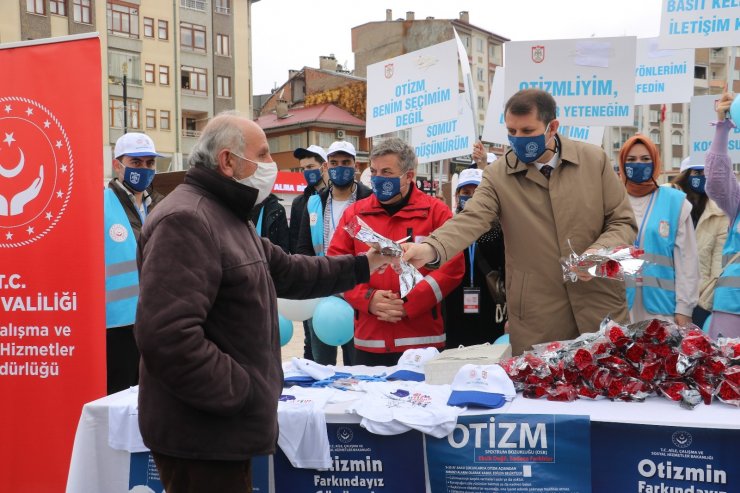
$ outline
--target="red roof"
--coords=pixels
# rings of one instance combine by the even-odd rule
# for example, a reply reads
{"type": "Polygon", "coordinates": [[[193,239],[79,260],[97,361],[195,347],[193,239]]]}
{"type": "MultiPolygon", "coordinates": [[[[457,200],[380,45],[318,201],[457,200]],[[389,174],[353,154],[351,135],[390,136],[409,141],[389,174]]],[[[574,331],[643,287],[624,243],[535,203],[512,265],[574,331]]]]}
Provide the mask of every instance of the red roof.
{"type": "Polygon", "coordinates": [[[279,118],[273,113],[261,116],[255,121],[263,130],[285,127],[321,123],[337,125],[353,125],[365,128],[365,121],[358,118],[346,111],[330,103],[300,108],[292,108],[288,110],[288,116],[284,118],[279,118]]]}

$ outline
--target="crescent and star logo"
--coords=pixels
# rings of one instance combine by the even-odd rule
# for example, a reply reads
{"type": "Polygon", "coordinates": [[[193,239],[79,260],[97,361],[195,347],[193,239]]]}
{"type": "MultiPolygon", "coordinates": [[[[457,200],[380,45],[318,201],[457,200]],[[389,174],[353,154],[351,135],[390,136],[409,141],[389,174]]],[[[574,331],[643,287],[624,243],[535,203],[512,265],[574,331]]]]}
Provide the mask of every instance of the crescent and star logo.
{"type": "Polygon", "coordinates": [[[353,432],[350,428],[346,427],[339,427],[337,430],[337,439],[342,443],[348,443],[352,441],[353,437],[353,432]]]}
{"type": "Polygon", "coordinates": [[[0,98],[0,248],[15,248],[28,245],[46,236],[59,222],[69,203],[74,176],[74,165],[69,139],[61,123],[49,109],[33,99],[12,96],[0,98]]]}
{"type": "Polygon", "coordinates": [[[682,431],[677,431],[673,434],[671,438],[674,445],[679,448],[685,448],[691,445],[693,440],[692,436],[689,432],[681,430],[682,431]]]}

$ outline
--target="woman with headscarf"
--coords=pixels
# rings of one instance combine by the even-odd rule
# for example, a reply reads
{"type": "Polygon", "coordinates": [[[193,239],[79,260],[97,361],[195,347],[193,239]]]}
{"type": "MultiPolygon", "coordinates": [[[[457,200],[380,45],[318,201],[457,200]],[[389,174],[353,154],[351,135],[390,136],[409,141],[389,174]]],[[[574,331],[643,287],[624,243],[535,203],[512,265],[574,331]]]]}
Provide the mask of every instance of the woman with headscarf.
{"type": "Polygon", "coordinates": [[[700,279],[698,304],[695,308],[692,317],[692,322],[701,328],[712,311],[715,283],[716,279],[722,270],[722,252],[727,236],[727,231],[729,224],[729,219],[713,200],[709,199],[705,190],[704,164],[692,164],[689,158],[685,158],[681,165],[680,172],[672,181],[672,185],[685,193],[687,200],[692,204],[691,217],[695,230],[697,244],[700,279]]]}
{"type": "Polygon", "coordinates": [[[740,117],[735,113],[735,123],[726,117],[726,112],[730,110],[734,97],[731,93],[725,92],[717,103],[717,118],[715,135],[705,159],[707,180],[706,189],[708,195],[729,217],[730,226],[727,239],[723,250],[723,270],[717,281],[715,292],[712,316],[709,332],[710,336],[740,337],[740,185],[733,171],[732,162],[728,150],[730,130],[736,129],[740,117]]]}
{"type": "Polygon", "coordinates": [[[627,298],[631,320],[635,322],[648,319],[657,318],[673,322],[683,327],[691,323],[692,312],[698,301],[698,268],[696,238],[691,215],[692,206],[686,199],[686,194],[671,187],[658,187],[657,180],[661,171],[660,157],[656,146],[648,137],[638,134],[627,140],[620,151],[619,158],[620,175],[625,187],[639,228],[635,246],[643,249],[646,262],[639,276],[627,280],[627,298]]]}

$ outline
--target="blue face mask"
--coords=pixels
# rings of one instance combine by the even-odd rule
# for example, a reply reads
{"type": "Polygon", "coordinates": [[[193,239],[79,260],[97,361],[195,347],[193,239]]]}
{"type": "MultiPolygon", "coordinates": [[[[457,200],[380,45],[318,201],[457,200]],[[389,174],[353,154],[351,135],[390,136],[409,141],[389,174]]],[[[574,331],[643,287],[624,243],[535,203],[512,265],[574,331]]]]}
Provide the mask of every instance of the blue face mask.
{"type": "Polygon", "coordinates": [[[465,203],[472,197],[470,196],[464,196],[460,195],[459,197],[458,195],[458,210],[463,210],[465,206],[465,203]]]}
{"type": "Polygon", "coordinates": [[[338,166],[336,167],[329,167],[328,171],[329,173],[329,178],[333,184],[339,187],[343,187],[348,185],[354,181],[355,167],[343,166],[338,166]]]}
{"type": "Polygon", "coordinates": [[[306,181],[309,186],[314,186],[321,181],[321,169],[311,169],[309,170],[303,170],[303,174],[306,181]]]}
{"type": "Polygon", "coordinates": [[[645,163],[631,162],[624,165],[626,178],[634,183],[642,183],[651,179],[653,174],[653,163],[651,162],[645,163]]]}
{"type": "Polygon", "coordinates": [[[125,167],[123,180],[129,187],[137,192],[143,192],[151,183],[154,177],[156,170],[147,168],[137,168],[125,167]]]}
{"type": "Polygon", "coordinates": [[[525,163],[532,163],[545,153],[546,149],[546,143],[545,136],[549,130],[549,122],[544,133],[537,136],[524,136],[522,137],[508,136],[509,143],[517,157],[521,161],[525,163]]]}
{"type": "Polygon", "coordinates": [[[702,175],[698,175],[694,176],[689,176],[689,187],[694,191],[701,194],[705,194],[705,190],[706,176],[702,175]]]}
{"type": "Polygon", "coordinates": [[[384,202],[390,200],[401,192],[400,177],[391,177],[373,176],[371,179],[372,188],[373,192],[380,202],[384,202]]]}

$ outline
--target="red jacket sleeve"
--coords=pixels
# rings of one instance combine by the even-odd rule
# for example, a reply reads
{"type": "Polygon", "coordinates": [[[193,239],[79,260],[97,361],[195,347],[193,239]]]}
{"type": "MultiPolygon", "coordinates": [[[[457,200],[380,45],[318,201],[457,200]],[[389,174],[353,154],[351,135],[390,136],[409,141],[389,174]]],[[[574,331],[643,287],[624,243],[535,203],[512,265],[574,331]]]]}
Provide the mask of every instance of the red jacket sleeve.
{"type": "MultiPolygon", "coordinates": [[[[355,240],[348,234],[344,228],[347,218],[352,218],[355,214],[355,209],[354,204],[348,207],[343,214],[337,226],[327,251],[327,256],[333,256],[347,254],[357,255],[365,252],[356,250],[355,240]]],[[[367,283],[362,283],[357,285],[349,291],[344,292],[344,298],[354,309],[364,313],[369,313],[370,294],[372,294],[372,290],[367,283]]]]}
{"type": "MultiPolygon", "coordinates": [[[[408,293],[404,307],[408,317],[412,319],[430,310],[437,305],[451,292],[459,285],[465,273],[465,262],[463,253],[458,253],[438,269],[434,270],[419,269],[424,276],[424,280],[418,284],[408,293]]],[[[434,230],[452,217],[451,211],[440,201],[435,200],[431,212],[434,230]]]]}

